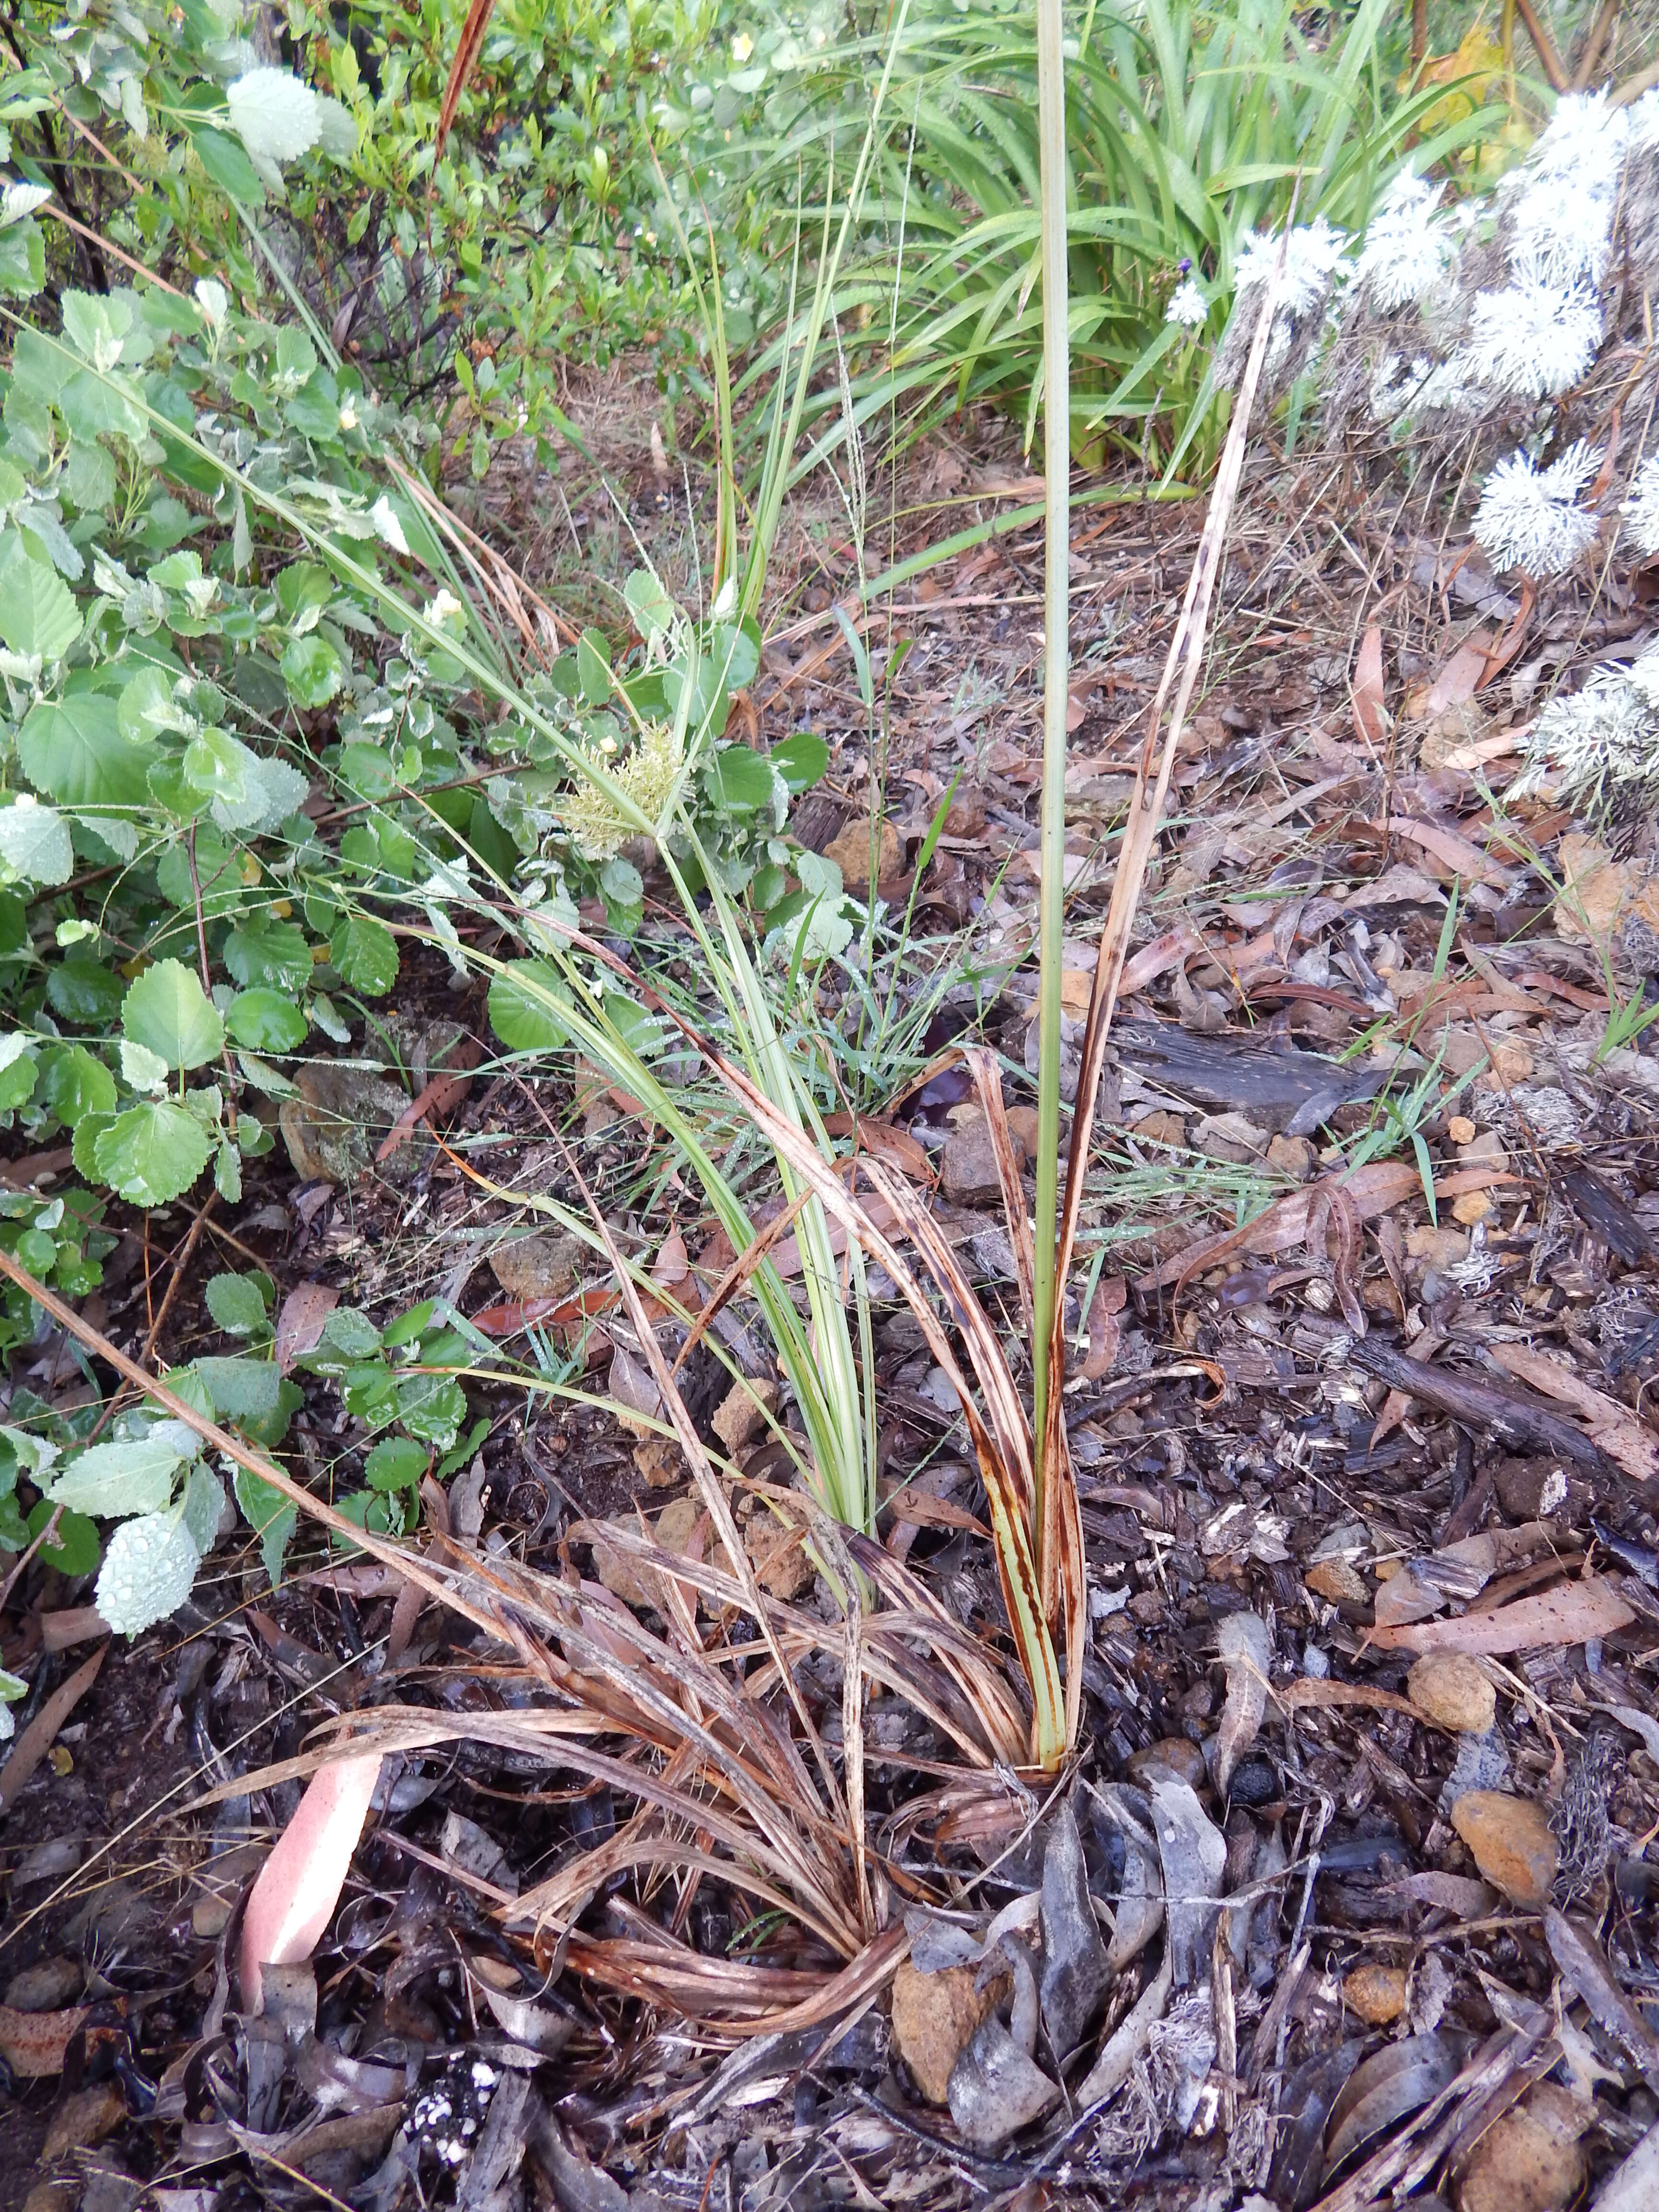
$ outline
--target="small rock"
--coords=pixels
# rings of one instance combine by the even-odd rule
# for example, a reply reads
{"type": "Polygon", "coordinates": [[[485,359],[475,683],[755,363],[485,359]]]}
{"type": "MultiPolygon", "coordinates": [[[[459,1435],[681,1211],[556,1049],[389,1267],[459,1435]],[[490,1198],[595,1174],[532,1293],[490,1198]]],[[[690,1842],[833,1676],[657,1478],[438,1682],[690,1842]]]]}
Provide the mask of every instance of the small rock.
{"type": "Polygon", "coordinates": [[[975,1111],[954,1126],[945,1145],[941,1173],[944,1194],[955,1204],[969,1208],[994,1206],[1000,1203],[1001,1186],[992,1137],[982,1112],[975,1111]]]}
{"type": "Polygon", "coordinates": [[[1459,1798],[1451,1813],[1452,1825],[1470,1850],[1482,1875],[1522,1908],[1540,1909],[1548,1903],[1557,1865],[1558,1847],[1542,1807],[1534,1801],[1492,1790],[1470,1790],[1459,1798]]]}
{"type": "Polygon", "coordinates": [[[48,2164],[74,2150],[94,2147],[116,2131],[127,2117],[125,2094],[118,2082],[106,2081],[71,2094],[63,2100],[53,2115],[40,2154],[42,2163],[48,2164]]]}
{"type": "Polygon", "coordinates": [[[1304,1182],[1311,1177],[1317,1167],[1317,1152],[1307,1138],[1276,1135],[1269,1142],[1267,1152],[1267,1164],[1297,1182],[1304,1182]]]}
{"type": "MultiPolygon", "coordinates": [[[[1036,1107],[1022,1104],[1006,1108],[1006,1115],[1017,1153],[1026,1165],[1036,1160],[1039,1146],[1038,1117],[1036,1107]]],[[[1062,1114],[1059,1122],[1058,1147],[1061,1158],[1065,1158],[1070,1141],[1070,1119],[1062,1114]]]]}
{"type": "Polygon", "coordinates": [[[1134,1592],[1130,1597],[1127,1609],[1131,1618],[1139,1625],[1145,1626],[1157,1626],[1165,1620],[1169,1601],[1158,1589],[1143,1589],[1134,1592]]]}
{"type": "Polygon", "coordinates": [[[1282,1786],[1279,1773],[1270,1759],[1259,1753],[1242,1759],[1231,1776],[1228,1794],[1232,1802],[1255,1808],[1267,1805],[1280,1795],[1282,1786]]]}
{"type": "Polygon", "coordinates": [[[1461,1161],[1472,1165],[1489,1165],[1499,1170],[1508,1166],[1509,1154],[1501,1135],[1493,1129],[1474,1134],[1475,1126],[1472,1121],[1458,1121],[1451,1125],[1454,1129],[1461,1127],[1471,1133],[1468,1136],[1457,1139],[1461,1161]]]}
{"type": "Polygon", "coordinates": [[[509,1297],[519,1299],[563,1296],[574,1284],[584,1247],[575,1237],[562,1233],[536,1234],[501,1244],[489,1255],[489,1264],[499,1285],[509,1297]]]}
{"type": "Polygon", "coordinates": [[[1404,2013],[1407,2002],[1407,1974],[1401,1968],[1372,1964],[1348,1973],[1342,1984],[1344,1999],[1350,2010],[1369,2026],[1386,2026],[1404,2013]]]}
{"type": "Polygon", "coordinates": [[[973,787],[961,787],[952,799],[946,812],[942,834],[950,838],[971,839],[981,837],[985,830],[988,817],[986,802],[982,793],[973,787]]]}
{"type": "Polygon", "coordinates": [[[1577,1504],[1581,1511],[1588,1510],[1592,1499],[1587,1486],[1576,1486],[1563,1466],[1544,1460],[1501,1462],[1495,1471],[1495,1486],[1504,1513],[1512,1520],[1523,1522],[1563,1514],[1571,1504],[1577,1504]]]}
{"type": "MultiPolygon", "coordinates": [[[[593,1571],[599,1583],[628,1606],[644,1607],[654,1604],[654,1599],[647,1594],[636,1575],[632,1563],[611,1548],[596,1532],[592,1536],[593,1571]]],[[[632,1522],[617,1523],[633,1529],[632,1522]]]]}
{"type": "Polygon", "coordinates": [[[1426,1261],[1431,1268],[1442,1273],[1462,1261],[1468,1255],[1468,1237],[1463,1231],[1419,1224],[1407,1228],[1406,1246],[1408,1257],[1426,1261]]]}
{"type": "Polygon", "coordinates": [[[634,1462],[649,1489],[665,1489],[676,1487],[687,1478],[688,1468],[679,1444],[672,1439],[654,1435],[635,1446],[634,1462]]]}
{"type": "Polygon", "coordinates": [[[1453,1768],[1438,1796],[1437,1806],[1443,1818],[1449,1820],[1457,1802],[1468,1792],[1506,1791],[1512,1776],[1507,1749],[1496,1727],[1484,1734],[1464,1733],[1456,1736],[1457,1749],[1453,1768]]]}
{"type": "Polygon", "coordinates": [[[1489,1194],[1483,1191],[1469,1191],[1460,1194],[1453,1201],[1452,1211],[1455,1219],[1466,1227],[1489,1218],[1494,1211],[1493,1202],[1489,1194]]]}
{"type": "Polygon", "coordinates": [[[1370,1593],[1355,1568],[1345,1559],[1330,1559],[1314,1564],[1305,1571],[1304,1583],[1316,1595],[1333,1603],[1369,1604],[1370,1593]]]}
{"type": "Polygon", "coordinates": [[[1407,1677],[1407,1692],[1411,1703],[1431,1720],[1459,1734],[1485,1735],[1495,1723],[1497,1705],[1495,1688],[1474,1658],[1463,1654],[1441,1653],[1424,1656],[1413,1666],[1407,1677]]]}
{"type": "MultiPolygon", "coordinates": [[[[344,1187],[369,1171],[379,1147],[410,1103],[409,1095],[378,1071],[347,1061],[317,1060],[301,1066],[294,1076],[298,1096],[283,1100],[277,1119],[295,1171],[302,1181],[323,1180],[344,1187]]],[[[433,1145],[429,1131],[421,1122],[376,1170],[392,1181],[408,1179],[424,1165],[433,1145]]]]}
{"type": "Polygon", "coordinates": [[[926,2102],[942,2106],[947,2103],[951,2071],[978,2024],[992,2012],[997,1984],[975,1991],[975,1968],[961,1965],[924,1975],[907,1959],[896,1970],[891,1992],[892,2043],[896,2055],[902,2058],[926,2102]]]}
{"type": "Polygon", "coordinates": [[[1179,1114],[1160,1109],[1152,1113],[1135,1124],[1133,1133],[1152,1142],[1184,1148],[1187,1141],[1186,1123],[1179,1114]]]}
{"type": "Polygon", "coordinates": [[[1267,1132],[1249,1121],[1243,1113],[1231,1112],[1202,1117],[1193,1127],[1192,1145],[1206,1157],[1241,1165],[1265,1158],[1271,1141],[1267,1132]]]}
{"type": "Polygon", "coordinates": [[[81,2193],[81,2180],[78,2176],[73,2179],[64,2177],[45,2179],[34,2183],[23,2200],[21,2212],[74,2212],[81,2193]]]}
{"type": "Polygon", "coordinates": [[[42,2013],[66,2008],[81,1994],[84,1983],[83,1969],[78,1961],[61,1955],[46,1959],[17,1972],[7,1985],[3,2000],[4,2006],[24,2013],[42,2013]]]}
{"type": "Polygon", "coordinates": [[[1476,1079],[1477,1088],[1504,1092],[1525,1081],[1534,1073],[1534,1060],[1529,1047],[1515,1038],[1494,1036],[1492,1040],[1491,1066],[1476,1079]]]}
{"type": "Polygon", "coordinates": [[[1478,1133],[1476,1122],[1466,1116],[1455,1115],[1448,1123],[1448,1134],[1451,1142],[1461,1149],[1474,1143],[1478,1133]]]}
{"type": "Polygon", "coordinates": [[[779,1384],[773,1380],[744,1378],[735,1382],[712,1417],[711,1426],[733,1458],[738,1451],[768,1432],[769,1415],[775,1413],[779,1401],[779,1384]]]}
{"type": "Polygon", "coordinates": [[[1201,1747],[1185,1738],[1164,1738],[1133,1753],[1127,1766],[1131,1779],[1141,1784],[1156,1778],[1176,1780],[1196,1789],[1206,1784],[1207,1771],[1201,1747]]]}
{"type": "MultiPolygon", "coordinates": [[[[872,838],[870,821],[866,818],[852,820],[825,848],[823,855],[840,866],[844,886],[850,890],[866,889],[871,880],[872,838]]],[[[898,836],[891,823],[883,818],[875,844],[877,860],[876,879],[878,886],[898,875],[902,861],[902,848],[898,836]]]]}
{"type": "Polygon", "coordinates": [[[1535,2084],[1523,2102],[1502,2115],[1480,2140],[1458,2190],[1460,2212],[1561,2212],[1583,2189],[1586,2168],[1578,2138],[1595,2120],[1595,2107],[1547,2080],[1535,2084]]]}
{"type": "Polygon", "coordinates": [[[744,1530],[744,1540],[754,1571],[763,1590],[786,1602],[800,1596],[811,1584],[815,1571],[800,1534],[803,1523],[788,1523],[772,1511],[757,1511],[744,1530]]]}
{"type": "MultiPolygon", "coordinates": [[[[658,1517],[654,1530],[655,1540],[663,1550],[683,1555],[690,1552],[699,1525],[704,1519],[706,1510],[700,1498],[694,1495],[672,1500],[658,1517]]],[[[725,1570],[730,1565],[722,1543],[710,1520],[706,1528],[700,1555],[708,1563],[725,1570]]]]}

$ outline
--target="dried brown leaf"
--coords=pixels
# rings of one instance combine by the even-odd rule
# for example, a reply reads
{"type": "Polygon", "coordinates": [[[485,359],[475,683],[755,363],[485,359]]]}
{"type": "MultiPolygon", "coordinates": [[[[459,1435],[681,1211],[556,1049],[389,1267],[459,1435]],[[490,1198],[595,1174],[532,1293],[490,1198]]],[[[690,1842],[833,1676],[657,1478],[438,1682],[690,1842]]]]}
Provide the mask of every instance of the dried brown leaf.
{"type": "Polygon", "coordinates": [[[1388,732],[1388,720],[1384,706],[1384,678],[1381,625],[1374,623],[1367,627],[1356,659],[1350,690],[1355,727],[1362,743],[1374,749],[1381,745],[1388,732]]]}
{"type": "Polygon", "coordinates": [[[275,1333],[275,1359],[280,1375],[288,1375],[296,1359],[316,1348],[328,1316],[338,1303],[340,1293],[337,1287],[309,1279],[296,1285],[285,1298],[279,1313],[275,1333]]]}
{"type": "Polygon", "coordinates": [[[1547,1354],[1510,1343],[1492,1346],[1493,1355],[1508,1372],[1560,1402],[1570,1404],[1586,1415],[1593,1441],[1628,1474],[1643,1482],[1659,1480],[1659,1440],[1629,1409],[1588,1383],[1565,1363],[1547,1354]]]}
{"type": "Polygon", "coordinates": [[[1580,1581],[1514,1602],[1490,1613],[1475,1613],[1373,1630],[1370,1640],[1374,1646],[1423,1652],[1449,1650],[1492,1656],[1545,1645],[1572,1645],[1613,1633],[1636,1618],[1635,1613],[1610,1583],[1596,1576],[1584,1576],[1580,1581]]]}
{"type": "Polygon", "coordinates": [[[254,1884],[243,1917],[240,1954],[241,1999],[246,2010],[257,2013],[260,2008],[264,1965],[295,1965],[309,1958],[337,1905],[380,1771],[381,1757],[376,1753],[337,1759],[317,1771],[254,1884]]]}

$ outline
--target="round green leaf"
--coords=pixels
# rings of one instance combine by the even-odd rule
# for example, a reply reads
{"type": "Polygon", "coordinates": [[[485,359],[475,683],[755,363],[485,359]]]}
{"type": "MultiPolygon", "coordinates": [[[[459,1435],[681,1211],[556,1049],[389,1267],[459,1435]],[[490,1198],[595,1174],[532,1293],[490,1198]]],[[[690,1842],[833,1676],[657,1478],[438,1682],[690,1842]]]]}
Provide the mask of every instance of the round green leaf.
{"type": "Polygon", "coordinates": [[[326,704],[339,690],[345,672],[339,656],[326,639],[314,632],[290,641],[282,654],[280,666],[294,704],[307,709],[317,709],[326,704]]]}
{"type": "Polygon", "coordinates": [[[52,1499],[82,1512],[107,1517],[161,1511],[170,1503],[175,1474],[184,1455],[173,1445],[150,1438],[95,1444],[55,1474],[46,1486],[52,1499]]]}
{"type": "Polygon", "coordinates": [[[122,1024],[125,1036],[159,1055],[171,1068],[193,1069],[217,1056],[224,1044],[224,1025],[194,973],[177,960],[166,959],[155,963],[129,988],[123,1006],[122,1024]]]}
{"type": "Polygon", "coordinates": [[[308,1026],[305,1015],[292,1000],[270,988],[257,988],[239,994],[226,1012],[225,1024],[234,1042],[246,1048],[265,1053],[283,1053],[295,1051],[305,1040],[308,1026]]]}
{"type": "Polygon", "coordinates": [[[17,738],[18,757],[24,773],[36,789],[68,805],[141,806],[149,799],[148,771],[154,751],[129,743],[119,729],[116,702],[106,694],[81,692],[58,702],[42,702],[32,708],[17,738]]]}
{"type": "Polygon", "coordinates": [[[232,1334],[249,1336],[262,1332],[268,1325],[267,1307],[258,1280],[252,1276],[224,1273],[210,1279],[204,1295],[210,1315],[219,1328],[232,1334]]]}
{"type": "Polygon", "coordinates": [[[488,1012],[492,1028],[502,1042],[514,1051],[548,1051],[558,1049],[569,1042],[569,1032],[557,1017],[556,1006],[570,1004],[568,989],[556,970],[547,962],[528,959],[509,963],[491,981],[488,996],[488,1012]]]}
{"type": "Polygon", "coordinates": [[[112,1023],[119,1013],[124,998],[123,985],[111,969],[92,960],[69,958],[48,972],[46,996],[55,1012],[67,1020],[104,1029],[112,1023]]]}
{"type": "Polygon", "coordinates": [[[117,1089],[112,1073],[84,1046],[70,1045],[51,1048],[41,1055],[39,1094],[43,1103],[65,1126],[73,1129],[88,1112],[112,1113],[116,1104],[117,1089]]]}
{"type": "Polygon", "coordinates": [[[830,748],[822,738],[809,731],[799,731],[771,749],[769,757],[771,765],[780,773],[792,794],[799,794],[817,783],[828,769],[830,748]]]}
{"type": "Polygon", "coordinates": [[[128,1201],[149,1207],[166,1203],[191,1188],[207,1164],[211,1147],[206,1133],[192,1114],[171,1102],[145,1102],[120,1115],[97,1135],[91,1148],[97,1176],[128,1201]]]}
{"type": "Polygon", "coordinates": [[[398,957],[395,939],[386,926],[368,917],[352,917],[342,922],[333,932],[329,953],[334,967],[346,983],[374,997],[388,992],[398,972],[398,957]]]}
{"type": "Polygon", "coordinates": [[[0,638],[16,654],[40,654],[48,665],[61,659],[74,643],[82,625],[73,596],[51,568],[24,553],[20,538],[9,532],[0,595],[0,638]]]}
{"type": "Polygon", "coordinates": [[[722,810],[735,814],[750,814],[772,806],[774,790],[772,763],[747,747],[735,744],[719,753],[711,765],[708,779],[711,799],[722,810]]]}
{"type": "Polygon", "coordinates": [[[13,805],[0,811],[0,857],[27,881],[52,887],[66,883],[74,871],[74,857],[69,823],[55,808],[27,802],[28,794],[21,794],[13,805]]]}
{"type": "Polygon", "coordinates": [[[314,964],[304,931],[297,924],[268,921],[260,915],[250,915],[227,937],[223,954],[225,966],[233,978],[246,988],[266,987],[286,992],[297,991],[310,980],[314,964]]]}
{"type": "Polygon", "coordinates": [[[380,1492],[417,1487],[428,1466],[430,1455],[426,1447],[408,1438],[386,1438],[374,1445],[364,1462],[364,1477],[372,1488],[380,1492]]]}
{"type": "MultiPolygon", "coordinates": [[[[99,1564],[100,1549],[97,1528],[93,1520],[77,1512],[66,1510],[60,1515],[55,1540],[43,1545],[36,1557],[44,1564],[72,1578],[92,1572],[99,1564]]],[[[30,1537],[37,1536],[48,1522],[55,1509],[51,1500],[43,1498],[31,1510],[27,1524],[30,1537]]]]}

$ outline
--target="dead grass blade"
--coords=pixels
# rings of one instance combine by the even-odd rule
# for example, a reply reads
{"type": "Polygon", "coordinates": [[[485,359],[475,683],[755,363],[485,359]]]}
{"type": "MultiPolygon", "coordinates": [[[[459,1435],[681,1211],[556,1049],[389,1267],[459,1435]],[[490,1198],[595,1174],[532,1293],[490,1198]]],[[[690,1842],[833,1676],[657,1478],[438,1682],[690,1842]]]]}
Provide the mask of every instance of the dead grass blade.
{"type": "Polygon", "coordinates": [[[646,1314],[641,1295],[604,1215],[592,1194],[570,1151],[556,1133],[555,1140],[601,1238],[638,1339],[706,1508],[744,1593],[744,1601],[769,1645],[782,1684],[812,1751],[827,1792],[843,1824],[848,1814],[834,1771],[792,1673],[786,1667],[773,1636],[759,1584],[725,1494],[646,1314]]]}
{"type": "MultiPolygon", "coordinates": [[[[1047,1430],[1039,1447],[1042,1468],[1059,1467],[1065,1347],[1063,1291],[1069,1273],[1084,1192],[1094,1114],[1133,920],[1167,799],[1179,738],[1200,669],[1217,575],[1243,470],[1251,411],[1265,359],[1296,210],[1294,191],[1271,276],[1266,286],[1252,343],[1179,618],[1149,715],[1098,954],[1081,1054],[1055,1268],[1056,1294],[1051,1327],[1047,1430]],[[1154,782],[1148,787],[1159,720],[1173,687],[1175,702],[1154,782]]],[[[1057,1510],[1039,1545],[1045,1555],[1064,1516],[1057,1510]]]]}
{"type": "Polygon", "coordinates": [[[1003,1100],[1001,1074],[995,1054],[981,1046],[963,1048],[963,1058],[974,1080],[989,1128],[1013,1255],[1022,1320],[1028,1344],[1034,1331],[1035,1259],[1030,1225],[1003,1100]]]}

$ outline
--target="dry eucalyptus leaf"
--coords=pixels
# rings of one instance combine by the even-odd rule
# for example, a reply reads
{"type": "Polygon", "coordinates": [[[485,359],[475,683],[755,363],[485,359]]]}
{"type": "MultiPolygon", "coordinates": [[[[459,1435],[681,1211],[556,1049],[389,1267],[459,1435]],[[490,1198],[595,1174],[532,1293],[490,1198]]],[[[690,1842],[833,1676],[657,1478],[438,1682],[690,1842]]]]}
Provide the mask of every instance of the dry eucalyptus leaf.
{"type": "Polygon", "coordinates": [[[1376,1646],[1418,1651],[1453,1650],[1496,1656],[1545,1645],[1571,1645],[1611,1634],[1636,1618],[1634,1612],[1608,1582],[1596,1576],[1584,1576],[1579,1582],[1514,1602],[1489,1613],[1465,1615],[1372,1631],[1370,1641],[1376,1646]]]}
{"type": "Polygon", "coordinates": [[[1226,1616],[1218,1625],[1219,1654],[1226,1670],[1225,1701],[1220,1722],[1215,1766],[1216,1785],[1224,1797],[1237,1762],[1256,1737],[1266,1711],[1271,1648],[1266,1623],[1253,1611],[1243,1610],[1226,1616]]]}
{"type": "Polygon", "coordinates": [[[1041,1984],[1042,2014],[1053,2051],[1061,2061],[1078,2046],[1100,2006],[1112,1977],[1090,1898],[1082,1844],[1072,1805],[1064,1802],[1050,1822],[1044,1858],[1042,1893],[1042,1968],[1041,1984]]]}
{"type": "Polygon", "coordinates": [[[1190,1784],[1155,1776],[1149,1779],[1148,1789],[1163,1867],[1170,1950],[1175,1987],[1184,1988],[1206,1976],[1216,1906],[1206,1901],[1218,1899],[1226,1863],[1226,1844],[1220,1830],[1207,1818],[1190,1784]]]}
{"type": "Polygon", "coordinates": [[[335,1759],[317,1771],[252,1887],[243,1919],[240,1959],[241,1997],[246,2010],[257,2013],[263,1997],[263,1966],[295,1964],[309,1957],[336,1909],[381,1768],[380,1753],[335,1759]]]}

